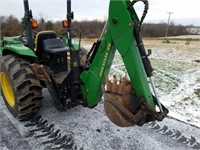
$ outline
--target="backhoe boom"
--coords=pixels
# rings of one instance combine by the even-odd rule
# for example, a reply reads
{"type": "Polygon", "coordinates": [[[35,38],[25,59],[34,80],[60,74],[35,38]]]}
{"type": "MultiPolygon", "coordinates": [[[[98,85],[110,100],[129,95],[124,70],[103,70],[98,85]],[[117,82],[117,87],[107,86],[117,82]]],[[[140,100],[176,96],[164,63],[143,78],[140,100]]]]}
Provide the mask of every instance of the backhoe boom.
{"type": "MultiPolygon", "coordinates": [[[[168,111],[164,108],[165,112],[160,116],[159,115],[160,119],[156,118],[156,101],[151,92],[150,89],[147,78],[148,70],[150,70],[150,75],[152,70],[150,63],[147,57],[145,58],[148,63],[145,64],[141,56],[141,52],[138,47],[136,38],[139,38],[135,34],[135,27],[139,27],[139,21],[135,11],[133,7],[130,8],[130,1],[125,0],[115,1],[110,1],[108,24],[106,31],[96,54],[88,70],[83,72],[81,75],[81,80],[83,81],[82,90],[84,97],[87,101],[88,107],[93,107],[101,100],[102,94],[102,88],[105,84],[105,78],[108,74],[116,51],[117,49],[122,57],[124,63],[131,81],[132,86],[135,94],[140,105],[137,109],[135,116],[139,116],[136,120],[140,120],[146,118],[141,124],[153,120],[162,120],[168,111]],[[143,114],[138,114],[138,112],[141,113],[143,114]],[[149,110],[146,112],[144,111],[149,110]]],[[[123,111],[120,105],[113,103],[112,102],[112,106],[121,111],[121,116],[126,116],[123,111]]],[[[133,121],[136,118],[131,118],[134,123],[139,124],[139,121],[133,121]]]]}

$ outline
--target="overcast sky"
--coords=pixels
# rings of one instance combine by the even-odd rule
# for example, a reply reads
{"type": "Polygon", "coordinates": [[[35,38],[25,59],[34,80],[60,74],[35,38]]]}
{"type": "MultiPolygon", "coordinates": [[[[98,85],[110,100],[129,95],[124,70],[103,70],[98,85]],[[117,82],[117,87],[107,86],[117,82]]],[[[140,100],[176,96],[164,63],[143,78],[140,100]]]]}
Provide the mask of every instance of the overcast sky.
{"type": "MultiPolygon", "coordinates": [[[[149,0],[150,5],[149,12],[146,19],[146,22],[166,22],[168,17],[167,12],[174,12],[171,17],[172,21],[178,24],[182,24],[186,25],[193,24],[200,27],[200,0],[149,0]]],[[[108,13],[109,0],[72,0],[72,10],[74,11],[76,20],[80,20],[87,19],[87,20],[98,19],[102,20],[106,18],[108,13]]],[[[61,20],[66,18],[66,0],[29,0],[29,5],[33,12],[34,18],[38,19],[39,18],[43,17],[46,19],[57,20],[61,20]]],[[[15,15],[19,19],[23,17],[24,13],[23,0],[0,0],[0,15],[7,16],[11,14],[15,15]]],[[[138,3],[135,8],[140,17],[143,7],[142,3],[138,3]]]]}

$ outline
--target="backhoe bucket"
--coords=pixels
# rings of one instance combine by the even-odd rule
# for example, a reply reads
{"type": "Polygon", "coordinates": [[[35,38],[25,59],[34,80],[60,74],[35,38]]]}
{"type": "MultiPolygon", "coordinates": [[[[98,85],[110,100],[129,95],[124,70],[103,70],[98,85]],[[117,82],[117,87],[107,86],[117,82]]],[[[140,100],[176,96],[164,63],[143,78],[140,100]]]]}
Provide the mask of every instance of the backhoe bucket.
{"type": "Polygon", "coordinates": [[[143,98],[139,100],[137,98],[135,94],[130,81],[125,78],[120,79],[119,83],[114,75],[112,82],[108,80],[108,77],[106,77],[106,89],[103,90],[104,102],[104,107],[107,117],[116,125],[122,127],[134,126],[135,125],[141,126],[145,123],[156,120],[161,121],[168,112],[169,111],[166,111],[162,113],[158,113],[154,110],[147,104],[143,98]]]}
{"type": "Polygon", "coordinates": [[[134,107],[134,102],[131,100],[130,100],[129,96],[132,97],[132,95],[126,96],[118,96],[111,94],[105,93],[104,96],[104,107],[107,117],[116,125],[122,127],[124,127],[133,126],[137,124],[130,119],[134,117],[134,116],[132,112],[134,111],[133,109],[136,105],[134,107]],[[129,106],[133,106],[132,108],[129,106]]]}
{"type": "Polygon", "coordinates": [[[113,82],[109,81],[107,76],[106,79],[106,93],[105,91],[103,95],[104,97],[104,107],[107,117],[116,125],[122,127],[126,127],[135,125],[135,123],[130,119],[134,117],[133,113],[135,112],[139,104],[134,95],[133,89],[129,81],[125,78],[123,78],[121,79],[119,85],[115,76],[113,78],[113,82]]]}

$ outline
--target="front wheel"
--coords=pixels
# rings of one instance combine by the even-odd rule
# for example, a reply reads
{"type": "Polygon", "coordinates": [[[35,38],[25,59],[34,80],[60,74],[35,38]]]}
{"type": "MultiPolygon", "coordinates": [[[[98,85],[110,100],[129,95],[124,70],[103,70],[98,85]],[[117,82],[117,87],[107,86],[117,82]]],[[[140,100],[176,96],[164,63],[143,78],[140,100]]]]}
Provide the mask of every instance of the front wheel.
{"type": "Polygon", "coordinates": [[[16,55],[8,54],[10,55],[3,56],[2,59],[0,76],[1,90],[3,98],[8,109],[12,114],[15,117],[20,120],[26,119],[36,114],[40,109],[42,105],[42,98],[43,100],[41,89],[42,91],[42,88],[39,81],[34,75],[29,65],[30,63],[29,61],[16,55]]]}

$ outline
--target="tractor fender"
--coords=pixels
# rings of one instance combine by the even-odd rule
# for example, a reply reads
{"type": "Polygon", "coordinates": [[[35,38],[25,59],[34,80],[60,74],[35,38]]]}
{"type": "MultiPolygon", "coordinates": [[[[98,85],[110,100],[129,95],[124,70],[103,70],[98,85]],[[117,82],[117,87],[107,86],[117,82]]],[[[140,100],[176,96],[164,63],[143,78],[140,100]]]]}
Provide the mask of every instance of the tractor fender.
{"type": "Polygon", "coordinates": [[[21,43],[16,43],[18,44],[14,43],[16,44],[11,44],[3,46],[1,52],[1,54],[2,56],[12,53],[20,55],[33,57],[37,57],[34,51],[29,48],[25,46],[21,43]]]}

